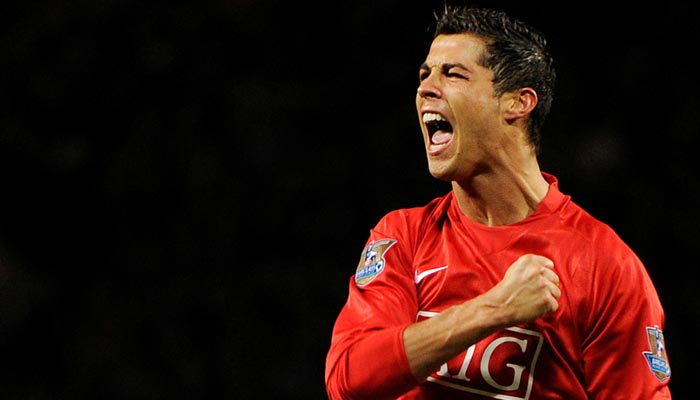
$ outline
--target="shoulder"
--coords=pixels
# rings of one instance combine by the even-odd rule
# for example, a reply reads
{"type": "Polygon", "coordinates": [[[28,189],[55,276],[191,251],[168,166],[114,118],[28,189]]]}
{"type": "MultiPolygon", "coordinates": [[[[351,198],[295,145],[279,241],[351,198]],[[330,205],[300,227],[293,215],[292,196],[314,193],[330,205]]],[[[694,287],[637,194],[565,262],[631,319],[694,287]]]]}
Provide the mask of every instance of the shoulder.
{"type": "Polygon", "coordinates": [[[587,243],[596,243],[600,241],[609,241],[620,243],[621,240],[611,226],[591,214],[581,206],[569,195],[563,192],[559,187],[559,181],[554,175],[543,173],[543,175],[550,184],[550,190],[542,205],[546,209],[552,214],[557,216],[556,221],[549,218],[549,221],[554,222],[554,226],[564,230],[570,235],[574,236],[574,239],[581,240],[587,243]]]}
{"type": "Polygon", "coordinates": [[[408,231],[419,230],[432,222],[439,222],[445,218],[453,198],[452,191],[447,194],[434,198],[426,204],[421,206],[402,208],[393,210],[385,214],[375,226],[375,230],[383,231],[387,233],[397,230],[404,232],[408,231]]]}
{"type": "Polygon", "coordinates": [[[561,210],[561,221],[570,234],[569,245],[577,248],[575,257],[577,261],[572,267],[575,273],[582,279],[591,279],[595,281],[606,280],[613,282],[620,282],[625,281],[636,282],[640,279],[647,279],[644,265],[632,248],[628,245],[610,225],[595,217],[574,202],[569,202],[565,208],[561,210]]]}
{"type": "Polygon", "coordinates": [[[580,278],[584,276],[591,277],[599,275],[619,274],[631,268],[639,271],[641,263],[631,248],[625,243],[612,226],[588,212],[570,196],[560,191],[556,178],[548,175],[547,177],[551,184],[551,195],[545,205],[556,218],[547,218],[548,223],[553,224],[548,226],[547,233],[556,239],[568,255],[570,270],[580,278]]]}
{"type": "Polygon", "coordinates": [[[614,229],[610,225],[594,216],[573,201],[569,201],[567,205],[562,210],[560,215],[563,223],[566,226],[581,239],[593,245],[600,250],[600,246],[616,246],[625,251],[630,251],[630,249],[614,229]]]}

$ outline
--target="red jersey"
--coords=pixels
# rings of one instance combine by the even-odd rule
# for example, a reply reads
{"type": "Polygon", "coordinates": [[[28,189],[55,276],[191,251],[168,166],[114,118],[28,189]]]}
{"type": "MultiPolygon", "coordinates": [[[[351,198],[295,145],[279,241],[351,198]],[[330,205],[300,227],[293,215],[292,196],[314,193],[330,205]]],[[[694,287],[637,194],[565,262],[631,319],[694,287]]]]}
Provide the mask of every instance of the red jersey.
{"type": "Polygon", "coordinates": [[[491,227],[476,223],[462,214],[452,192],[435,199],[425,206],[389,212],[371,231],[359,265],[349,284],[349,296],[336,321],[326,362],[326,387],[330,399],[504,399],[508,400],[585,399],[669,399],[670,368],[663,337],[664,313],[655,289],[641,261],[613,230],[587,213],[559,190],[555,176],[543,174],[550,184],[548,193],[533,214],[516,224],[491,227]],[[409,325],[482,294],[500,282],[509,266],[526,253],[539,254],[552,260],[560,280],[562,293],[558,310],[529,323],[505,329],[485,338],[444,364],[425,381],[418,381],[410,370],[403,343],[403,331],[409,325]]]}

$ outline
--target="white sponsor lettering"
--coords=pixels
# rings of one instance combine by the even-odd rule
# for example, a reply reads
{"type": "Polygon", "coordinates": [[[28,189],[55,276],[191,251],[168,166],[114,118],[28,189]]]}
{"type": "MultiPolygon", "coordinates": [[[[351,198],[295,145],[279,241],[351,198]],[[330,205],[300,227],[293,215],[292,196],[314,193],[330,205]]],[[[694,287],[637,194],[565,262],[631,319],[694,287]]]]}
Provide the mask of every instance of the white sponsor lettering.
{"type": "Polygon", "coordinates": [[[523,353],[525,352],[528,342],[527,340],[522,340],[512,337],[502,337],[495,340],[488,345],[484,353],[480,367],[482,375],[487,382],[492,386],[498,389],[506,391],[512,391],[518,389],[520,386],[520,382],[523,370],[527,367],[524,366],[510,363],[506,363],[506,367],[514,369],[514,381],[509,385],[501,385],[494,380],[488,368],[489,366],[489,362],[494,351],[501,343],[509,342],[513,342],[519,345],[523,353]]]}
{"type": "MultiPolygon", "coordinates": [[[[534,382],[535,368],[543,343],[542,333],[517,327],[511,327],[496,335],[491,336],[478,343],[471,346],[463,353],[461,363],[455,364],[456,359],[442,365],[436,373],[428,378],[429,381],[463,391],[503,400],[529,400],[534,382]],[[519,360],[519,362],[508,362],[508,360],[519,360]],[[503,362],[499,368],[498,362],[503,362]]],[[[420,311],[417,316],[427,318],[438,316],[436,312],[420,311]]]]}

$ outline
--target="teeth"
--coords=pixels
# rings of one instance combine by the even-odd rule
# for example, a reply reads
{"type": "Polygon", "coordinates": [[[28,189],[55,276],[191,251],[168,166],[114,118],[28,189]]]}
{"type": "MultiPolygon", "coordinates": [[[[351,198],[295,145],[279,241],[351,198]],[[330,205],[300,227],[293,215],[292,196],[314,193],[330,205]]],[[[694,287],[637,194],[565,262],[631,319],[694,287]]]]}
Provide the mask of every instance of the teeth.
{"type": "Polygon", "coordinates": [[[426,123],[433,121],[446,121],[446,120],[442,115],[435,113],[426,113],[424,114],[423,115],[423,122],[426,123]]]}

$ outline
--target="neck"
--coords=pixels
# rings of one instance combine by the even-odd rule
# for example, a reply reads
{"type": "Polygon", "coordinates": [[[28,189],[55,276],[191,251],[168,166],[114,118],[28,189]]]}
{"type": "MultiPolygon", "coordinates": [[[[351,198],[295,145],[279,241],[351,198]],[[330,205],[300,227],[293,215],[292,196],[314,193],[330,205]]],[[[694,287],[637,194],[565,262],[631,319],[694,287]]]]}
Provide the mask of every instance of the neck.
{"type": "Polygon", "coordinates": [[[513,168],[501,166],[493,168],[487,168],[461,181],[453,181],[452,186],[461,211],[473,221],[489,226],[501,226],[516,223],[526,218],[534,212],[547,193],[549,185],[542,175],[535,159],[523,168],[513,168]]]}

